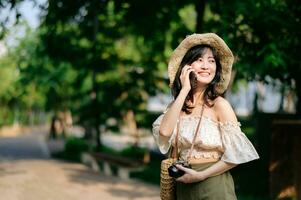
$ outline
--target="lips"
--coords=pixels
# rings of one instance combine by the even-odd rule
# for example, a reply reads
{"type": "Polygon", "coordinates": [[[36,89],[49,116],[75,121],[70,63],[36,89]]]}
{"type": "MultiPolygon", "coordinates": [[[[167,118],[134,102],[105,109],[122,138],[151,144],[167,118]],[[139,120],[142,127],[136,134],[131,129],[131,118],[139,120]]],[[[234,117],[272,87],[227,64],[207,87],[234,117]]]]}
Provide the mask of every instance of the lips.
{"type": "Polygon", "coordinates": [[[197,74],[200,76],[205,77],[210,76],[210,73],[208,72],[198,72],[197,74]]]}

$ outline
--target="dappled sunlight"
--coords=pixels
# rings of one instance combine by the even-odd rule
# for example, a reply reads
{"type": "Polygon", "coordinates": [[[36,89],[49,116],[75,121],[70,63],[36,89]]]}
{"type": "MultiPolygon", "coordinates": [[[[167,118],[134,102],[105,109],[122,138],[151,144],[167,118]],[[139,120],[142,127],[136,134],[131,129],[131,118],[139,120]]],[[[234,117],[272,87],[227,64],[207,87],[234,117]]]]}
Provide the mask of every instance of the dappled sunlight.
{"type": "Polygon", "coordinates": [[[23,175],[27,173],[25,169],[15,169],[10,166],[13,165],[17,164],[17,161],[1,162],[0,160],[0,178],[2,179],[6,177],[7,176],[18,176],[23,175]]]}
{"type": "MultiPolygon", "coordinates": [[[[293,197],[301,200],[301,101],[300,32],[301,22],[300,15],[301,5],[298,0],[200,1],[168,1],[140,0],[132,1],[102,0],[79,1],[49,0],[0,0],[0,199],[17,200],[77,200],[159,199],[160,164],[166,155],[160,154],[156,141],[162,141],[153,137],[152,131],[155,119],[164,111],[168,112],[165,122],[171,117],[174,122],[181,109],[173,109],[172,102],[180,103],[177,108],[181,107],[197,89],[181,92],[188,88],[179,80],[174,81],[181,95],[174,98],[175,88],[171,88],[170,71],[176,75],[177,69],[171,70],[170,60],[186,65],[184,57],[170,56],[181,40],[194,33],[214,33],[220,36],[235,59],[232,67],[232,60],[221,62],[227,54],[212,42],[206,44],[212,48],[215,66],[221,65],[222,69],[216,80],[217,86],[206,81],[210,99],[214,101],[215,92],[224,97],[233,109],[247,138],[240,131],[219,135],[222,126],[215,127],[216,139],[211,139],[210,129],[201,124],[200,146],[206,146],[202,139],[208,137],[208,148],[221,139],[221,157],[225,157],[229,149],[236,144],[233,137],[250,140],[261,158],[253,162],[243,164],[232,169],[236,192],[240,200],[262,200],[293,197]],[[87,159],[82,155],[93,155],[95,160],[87,159]],[[228,89],[218,92],[220,86],[228,89]],[[229,142],[224,142],[222,138],[229,138],[229,142]],[[231,65],[230,69],[222,66],[231,65]],[[181,101],[173,100],[180,97],[181,101]]],[[[214,105],[206,111],[216,117],[215,122],[222,119],[223,112],[218,112],[214,105]]],[[[169,133],[175,133],[177,128],[167,123],[169,133]]],[[[240,152],[232,150],[241,159],[246,146],[240,152]]],[[[187,129],[187,135],[193,134],[192,127],[187,129]]],[[[182,140],[181,154],[185,146],[182,140]]],[[[163,127],[157,126],[159,133],[163,127]]]]}
{"type": "Polygon", "coordinates": [[[110,200],[133,199],[138,199],[159,200],[159,188],[155,186],[149,185],[141,182],[130,180],[122,180],[116,177],[103,175],[104,174],[95,172],[81,164],[65,162],[54,160],[27,160],[2,161],[0,164],[0,194],[6,199],[17,200],[21,199],[25,200],[56,199],[70,200],[68,199],[77,200],[86,199],[93,200],[106,199],[110,200]]]}
{"type": "Polygon", "coordinates": [[[279,165],[279,161],[274,161],[276,162],[272,162],[269,167],[269,172],[273,172],[275,169],[276,171],[276,169],[279,165]]]}
{"type": "Polygon", "coordinates": [[[295,186],[287,186],[287,187],[281,190],[277,197],[277,198],[281,199],[283,198],[287,198],[291,197],[291,198],[296,196],[296,190],[295,186]]]}
{"type": "Polygon", "coordinates": [[[64,167],[63,170],[65,171],[67,176],[70,181],[79,184],[88,185],[93,184],[104,183],[112,185],[116,184],[118,181],[118,179],[114,177],[104,175],[104,174],[97,172],[95,172],[88,168],[82,165],[75,166],[75,165],[72,167],[64,167]]]}

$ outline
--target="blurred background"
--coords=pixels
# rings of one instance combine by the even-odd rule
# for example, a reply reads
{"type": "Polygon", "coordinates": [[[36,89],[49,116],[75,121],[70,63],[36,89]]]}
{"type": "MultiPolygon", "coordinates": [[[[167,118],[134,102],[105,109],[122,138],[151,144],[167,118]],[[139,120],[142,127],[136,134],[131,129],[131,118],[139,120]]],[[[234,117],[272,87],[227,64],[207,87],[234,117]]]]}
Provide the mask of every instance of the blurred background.
{"type": "MultiPolygon", "coordinates": [[[[51,0],[0,0],[0,177],[7,175],[7,162],[12,163],[25,159],[29,167],[31,160],[43,159],[67,161],[71,163],[84,163],[94,170],[121,180],[139,180],[147,183],[146,188],[154,187],[158,190],[160,174],[160,161],[165,157],[159,153],[153,139],[151,131],[152,123],[166,107],[172,99],[168,86],[167,63],[174,48],[188,35],[193,33],[214,32],[223,38],[234,53],[235,59],[230,87],[225,96],[229,100],[242,124],[242,130],[252,142],[260,155],[261,159],[238,167],[232,170],[239,199],[301,199],[301,117],[301,64],[300,60],[301,38],[301,3],[296,0],[210,0],[204,1],[188,0],[184,1],[168,0],[126,0],[122,1],[108,0],[51,0]]],[[[143,194],[137,194],[126,199],[142,199],[143,194]]],[[[0,185],[0,190],[3,194],[9,190],[0,185]]]]}

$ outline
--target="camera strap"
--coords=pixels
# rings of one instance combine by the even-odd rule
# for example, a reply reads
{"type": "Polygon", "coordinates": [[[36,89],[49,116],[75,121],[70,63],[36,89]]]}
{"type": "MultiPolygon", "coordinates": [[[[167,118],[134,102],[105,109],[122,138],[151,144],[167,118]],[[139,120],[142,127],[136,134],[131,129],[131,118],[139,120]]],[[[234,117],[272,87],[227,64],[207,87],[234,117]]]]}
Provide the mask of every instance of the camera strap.
{"type": "MultiPolygon", "coordinates": [[[[201,115],[196,128],[194,136],[189,153],[187,157],[187,162],[189,162],[189,160],[191,157],[193,148],[194,148],[195,141],[197,137],[197,135],[199,131],[202,118],[204,110],[204,103],[202,106],[201,115]]],[[[180,124],[180,120],[179,118],[177,125],[177,131],[175,141],[175,145],[172,149],[171,157],[174,159],[178,159],[178,142],[179,138],[180,124]]]]}
{"type": "Polygon", "coordinates": [[[201,121],[203,116],[204,108],[204,103],[202,106],[201,115],[197,125],[197,128],[196,128],[193,140],[191,146],[189,153],[187,157],[187,162],[189,162],[190,157],[191,159],[192,152],[194,147],[198,132],[199,132],[201,121]]]}
{"type": "MultiPolygon", "coordinates": [[[[180,124],[180,120],[181,122],[180,118],[177,123],[177,131],[175,141],[175,145],[176,146],[172,147],[171,154],[171,158],[175,159],[175,160],[179,158],[178,153],[178,142],[179,138],[180,124]]],[[[197,135],[199,131],[202,118],[204,110],[204,103],[202,106],[201,115],[196,128],[194,136],[189,153],[187,157],[187,162],[189,162],[189,160],[191,157],[193,148],[194,148],[195,141],[197,137],[197,135]]]]}
{"type": "Polygon", "coordinates": [[[180,128],[180,118],[177,123],[177,130],[175,142],[175,146],[171,148],[173,149],[172,150],[171,157],[176,160],[179,158],[178,153],[178,140],[180,128]]]}

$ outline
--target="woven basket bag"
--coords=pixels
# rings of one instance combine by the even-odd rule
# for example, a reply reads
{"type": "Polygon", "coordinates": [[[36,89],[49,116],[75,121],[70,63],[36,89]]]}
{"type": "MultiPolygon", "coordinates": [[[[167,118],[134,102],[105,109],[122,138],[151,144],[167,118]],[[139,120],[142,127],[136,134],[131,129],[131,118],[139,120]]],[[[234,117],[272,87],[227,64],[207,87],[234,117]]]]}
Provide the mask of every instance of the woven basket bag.
{"type": "Polygon", "coordinates": [[[160,181],[160,194],[161,200],[175,200],[176,198],[176,184],[175,179],[169,176],[168,172],[168,168],[172,165],[175,160],[174,158],[169,158],[162,160],[161,164],[160,181]]]}
{"type": "MultiPolygon", "coordinates": [[[[174,178],[169,176],[168,169],[178,158],[178,141],[180,126],[180,120],[178,120],[177,126],[177,130],[175,142],[175,147],[171,147],[170,155],[169,158],[165,159],[161,161],[160,184],[160,194],[161,200],[176,200],[176,182],[174,178]]],[[[191,155],[195,142],[199,130],[204,109],[204,105],[203,104],[201,112],[201,116],[196,129],[192,143],[188,157],[188,159],[191,158],[191,155]]]]}

